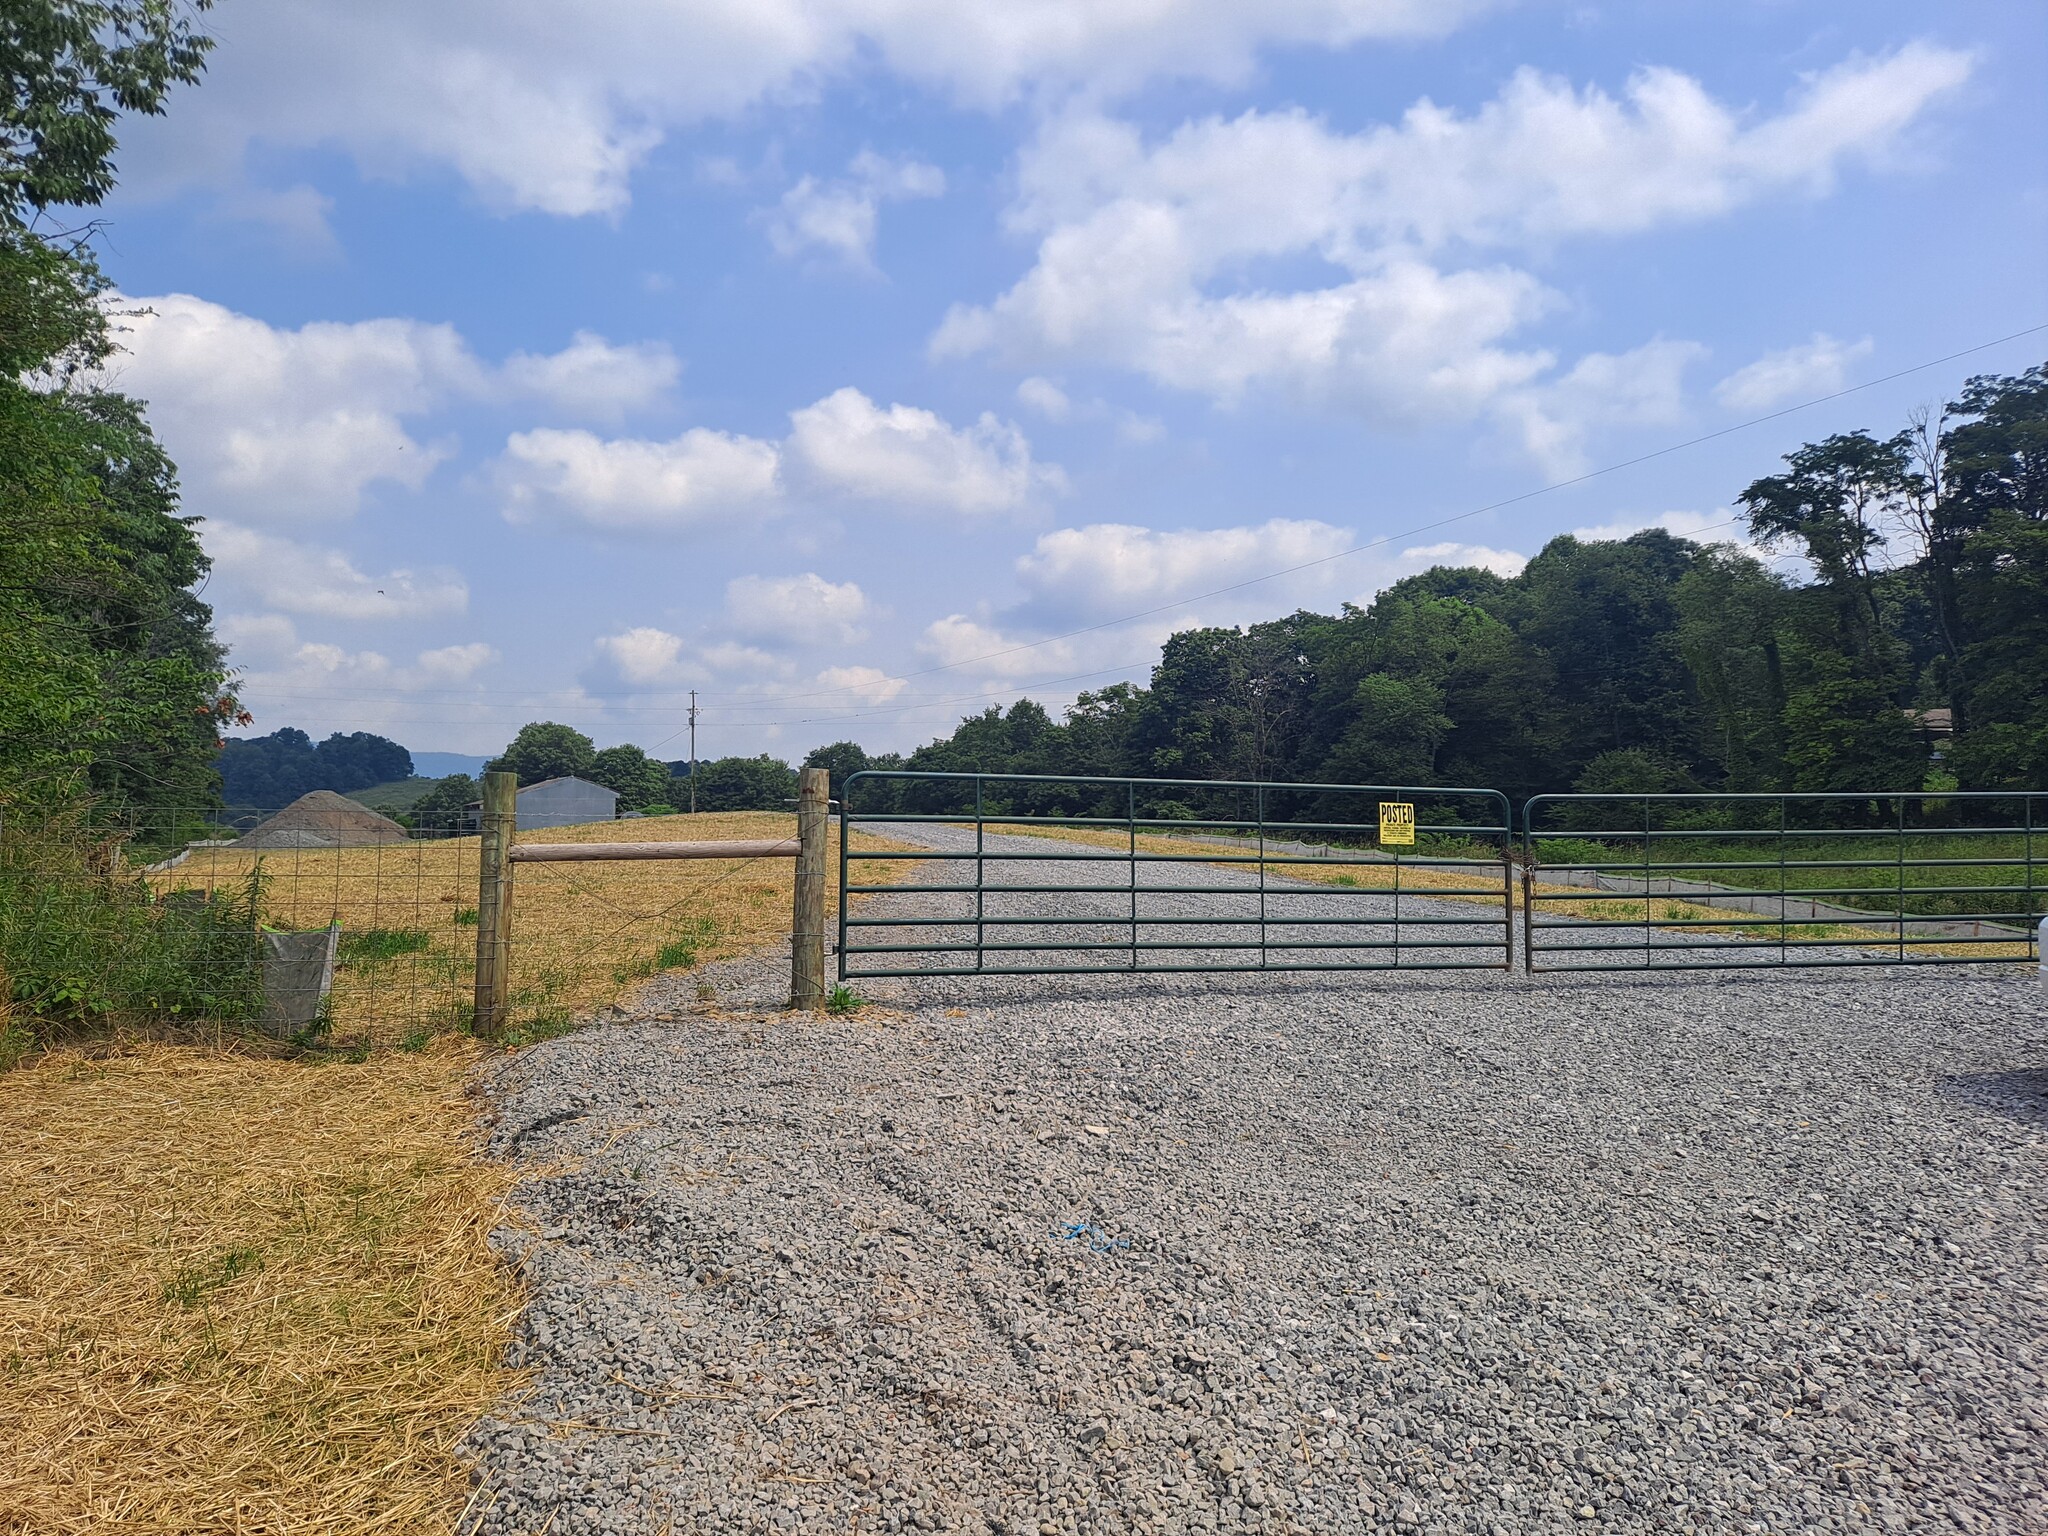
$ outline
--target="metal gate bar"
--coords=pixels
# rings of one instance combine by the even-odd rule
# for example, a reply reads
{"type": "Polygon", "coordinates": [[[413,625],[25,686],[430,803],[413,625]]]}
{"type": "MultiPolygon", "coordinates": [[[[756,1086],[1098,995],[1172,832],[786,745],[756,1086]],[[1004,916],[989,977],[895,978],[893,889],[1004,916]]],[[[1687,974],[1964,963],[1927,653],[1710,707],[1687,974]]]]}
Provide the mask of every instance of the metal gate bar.
{"type": "Polygon", "coordinates": [[[2043,899],[2034,875],[2043,793],[2036,792],[1536,795],[1523,808],[1523,953],[1528,971],[1719,967],[1763,964],[1795,968],[1894,964],[1975,964],[2036,959],[2035,930],[2043,899]],[[1631,910],[1603,916],[1586,904],[1619,902],[1631,910]],[[1977,871],[1983,876],[1946,881],[1938,871],[1977,871]],[[1881,871],[1889,878],[1858,882],[1855,871],[1881,871]],[[1855,850],[1825,857],[1829,840],[1855,850]]]}
{"type": "Polygon", "coordinates": [[[1513,836],[1508,801],[1496,791],[1414,787],[872,771],[854,774],[841,789],[840,977],[1502,968],[1511,965],[1513,836]],[[1383,800],[1415,805],[1421,840],[1413,852],[1380,846],[1377,815],[1383,800]],[[863,882],[857,875],[863,860],[929,865],[938,878],[911,884],[863,882]],[[896,842],[921,839],[910,851],[853,847],[855,829],[896,842]],[[1023,898],[1048,902],[1052,912],[1002,909],[1023,898]],[[1442,883],[1417,888],[1412,877],[1420,869],[1442,883]],[[1031,845],[997,844],[1007,835],[1030,837],[1031,845]],[[1083,869],[1101,870],[1101,882],[1082,882],[1083,869]],[[971,898],[972,907],[944,908],[952,898],[971,898]]]}

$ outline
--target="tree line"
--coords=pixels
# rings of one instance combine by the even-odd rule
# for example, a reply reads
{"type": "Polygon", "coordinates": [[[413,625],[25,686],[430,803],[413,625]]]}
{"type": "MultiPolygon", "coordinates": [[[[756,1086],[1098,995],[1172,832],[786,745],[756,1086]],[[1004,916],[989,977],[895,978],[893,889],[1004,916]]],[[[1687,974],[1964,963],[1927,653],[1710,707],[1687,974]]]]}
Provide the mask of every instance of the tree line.
{"type": "MultiPolygon", "coordinates": [[[[1556,537],[1513,578],[1474,568],[1433,567],[1333,615],[1305,611],[1248,627],[1188,629],[1169,638],[1147,686],[1121,684],[1082,694],[1058,721],[1031,699],[969,716],[949,735],[906,755],[873,755],[846,741],[810,754],[840,779],[865,766],[932,771],[1499,788],[1517,800],[1537,792],[1806,791],[2048,787],[2048,366],[1971,380],[1956,401],[1885,438],[1857,430],[1803,446],[1735,499],[1751,539],[1770,553],[1798,556],[1802,575],[1784,575],[1734,543],[1700,543],[1654,529],[1612,542],[1556,537]]],[[[879,810],[889,797],[876,788],[861,803],[879,810]]]]}
{"type": "Polygon", "coordinates": [[[181,515],[175,469],[152,434],[142,403],[100,386],[98,368],[116,351],[118,323],[92,244],[92,227],[56,233],[51,210],[91,208],[113,187],[113,126],[119,112],[159,113],[172,87],[196,79],[209,46],[182,6],[56,3],[11,9],[0,30],[0,322],[0,802],[69,808],[87,802],[114,816],[165,824],[218,793],[214,762],[221,726],[244,721],[207,605],[194,593],[209,568],[189,518],[181,515]]]}

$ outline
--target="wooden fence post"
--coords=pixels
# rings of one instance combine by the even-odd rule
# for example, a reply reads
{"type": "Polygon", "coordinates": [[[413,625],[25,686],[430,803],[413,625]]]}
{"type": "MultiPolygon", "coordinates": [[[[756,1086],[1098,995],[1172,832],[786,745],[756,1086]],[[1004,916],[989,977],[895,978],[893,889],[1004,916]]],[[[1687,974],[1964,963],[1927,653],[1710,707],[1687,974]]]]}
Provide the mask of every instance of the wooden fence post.
{"type": "Polygon", "coordinates": [[[817,1010],[826,1003],[824,952],[826,855],[830,775],[824,768],[804,768],[800,776],[797,811],[799,848],[796,862],[792,936],[791,1007],[817,1010]]]}
{"type": "Polygon", "coordinates": [[[509,856],[516,827],[517,776],[509,772],[493,772],[482,775],[482,806],[479,824],[480,853],[473,1031],[480,1038],[495,1039],[502,1029],[508,989],[513,886],[513,869],[509,856]]]}

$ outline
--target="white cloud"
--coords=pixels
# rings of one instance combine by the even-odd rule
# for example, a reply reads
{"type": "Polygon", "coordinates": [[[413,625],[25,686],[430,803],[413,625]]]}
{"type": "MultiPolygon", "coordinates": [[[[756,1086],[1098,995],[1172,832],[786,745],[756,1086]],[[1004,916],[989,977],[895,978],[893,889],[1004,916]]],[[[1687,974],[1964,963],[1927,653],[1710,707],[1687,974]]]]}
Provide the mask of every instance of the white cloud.
{"type": "Polygon", "coordinates": [[[447,691],[470,683],[499,656],[491,645],[475,642],[420,651],[408,665],[375,650],[352,651],[331,643],[301,640],[290,621],[278,615],[229,616],[218,626],[234,663],[242,668],[236,692],[262,721],[306,724],[308,703],[318,709],[322,701],[342,696],[349,700],[344,717],[315,715],[314,720],[338,729],[366,729],[404,737],[417,734],[418,693],[433,690],[435,715],[451,727],[468,723],[482,704],[481,695],[465,700],[447,691]]]}
{"type": "Polygon", "coordinates": [[[1419,570],[1440,566],[1454,568],[1479,567],[1504,578],[1512,578],[1520,574],[1528,562],[1529,557],[1514,551],[1456,542],[1441,542],[1429,545],[1407,548],[1400,552],[1400,561],[1419,570]]]}
{"type": "Polygon", "coordinates": [[[928,624],[919,641],[917,649],[945,669],[972,665],[979,676],[999,683],[1041,677],[1072,668],[1076,651],[1070,641],[1058,640],[1034,645],[1029,637],[1012,636],[983,621],[956,612],[928,624]]]}
{"type": "MultiPolygon", "coordinates": [[[[1101,524],[1058,530],[1039,537],[1032,552],[1017,560],[1017,573],[1031,595],[1028,607],[1035,614],[1119,614],[1187,600],[1219,587],[1335,555],[1353,543],[1347,531],[1318,521],[1276,519],[1259,526],[1165,532],[1133,525],[1101,524]]],[[[1262,583],[1260,605],[1270,608],[1276,602],[1275,590],[1262,583]]]]}
{"type": "Polygon", "coordinates": [[[124,132],[124,180],[147,189],[232,180],[260,150],[338,147],[370,175],[394,177],[449,166],[490,205],[573,216],[615,214],[627,204],[632,170],[671,131],[876,66],[972,107],[1077,88],[1125,89],[1168,75],[1240,81],[1269,46],[1342,47],[1368,38],[1442,33],[1482,6],[1482,0],[1160,0],[1139,4],[1054,0],[1014,5],[960,5],[957,0],[585,0],[569,26],[558,9],[451,0],[428,5],[360,0],[342,8],[312,0],[275,0],[240,12],[210,59],[206,84],[165,120],[142,120],[124,132]]]}
{"type": "Polygon", "coordinates": [[[850,694],[857,701],[871,705],[885,703],[899,695],[906,686],[904,679],[887,675],[877,668],[866,666],[842,666],[823,669],[813,679],[817,688],[850,694]]]}
{"type": "Polygon", "coordinates": [[[1733,543],[1753,553],[1760,553],[1744,538],[1745,528],[1741,516],[1729,508],[1714,508],[1703,512],[1686,510],[1670,511],[1659,514],[1623,514],[1606,523],[1571,530],[1573,536],[1584,541],[1620,540],[1647,529],[1660,529],[1679,537],[1706,543],[1733,543]]]}
{"type": "Polygon", "coordinates": [[[555,354],[514,353],[503,366],[502,379],[510,391],[540,399],[578,416],[611,421],[661,400],[676,383],[682,366],[667,343],[641,343],[617,346],[590,331],[578,331],[567,348],[555,354]]]}
{"type": "Polygon", "coordinates": [[[175,295],[120,301],[122,342],[127,351],[106,369],[113,386],[148,401],[151,419],[200,504],[251,520],[286,522],[350,516],[370,485],[385,481],[416,490],[450,450],[411,437],[402,420],[433,410],[451,395],[484,389],[485,374],[453,327],[400,319],[311,323],[296,330],[282,329],[196,297],[175,295]]]}
{"type": "Polygon", "coordinates": [[[726,610],[729,626],[736,634],[769,642],[804,645],[850,643],[862,637],[861,623],[870,605],[857,583],[832,583],[814,573],[782,578],[743,576],[729,581],[726,590],[726,610]]]}
{"type": "Polygon", "coordinates": [[[443,683],[466,681],[495,659],[498,653],[486,643],[472,642],[423,651],[417,657],[417,672],[423,678],[443,683]]]}
{"type": "Polygon", "coordinates": [[[623,681],[644,688],[681,685],[696,686],[713,679],[762,675],[788,676],[791,670],[787,662],[762,649],[728,639],[695,645],[683,637],[653,626],[639,626],[596,640],[597,649],[623,681]]]}
{"type": "Polygon", "coordinates": [[[282,612],[348,619],[407,619],[467,612],[469,592],[460,573],[446,569],[418,572],[403,567],[375,576],[364,574],[343,552],[210,519],[201,528],[203,544],[221,576],[240,589],[253,593],[265,606],[282,612]]]}
{"type": "Polygon", "coordinates": [[[1881,59],[1854,59],[1806,80],[1777,115],[1756,117],[1714,100],[1699,83],[1667,69],[1638,72],[1620,100],[1524,70],[1478,112],[1465,116],[1422,101],[1398,123],[1346,135],[1297,110],[1198,120],[1149,145],[1134,127],[1085,110],[1051,119],[1022,158],[1012,227],[1039,240],[1033,268],[990,304],[954,307],[931,340],[935,357],[992,353],[1025,368],[1074,360],[1120,367],[1228,406],[1254,388],[1273,388],[1390,420],[1465,419],[1497,410],[1552,467],[1576,461],[1575,399],[1612,402],[1641,420],[1666,409],[1686,343],[1664,341],[1554,375],[1557,358],[1517,338],[1564,301],[1530,273],[1507,264],[1470,265],[1473,253],[1717,217],[1768,194],[1820,194],[1846,162],[1882,159],[1933,99],[1969,76],[1969,55],[1915,43],[1881,59]],[[1337,280],[1291,288],[1260,285],[1254,274],[1314,262],[1333,269],[1337,280]]]}
{"type": "Polygon", "coordinates": [[[816,496],[884,502],[912,510],[940,509],[968,515],[1017,510],[1041,492],[1066,488],[1060,469],[1033,461],[1029,442],[1019,429],[986,413],[972,426],[956,429],[932,411],[900,404],[883,408],[850,386],[791,414],[792,431],[782,443],[695,427],[668,442],[602,437],[586,430],[545,428],[512,435],[490,471],[508,517],[518,522],[547,509],[605,528],[657,530],[696,526],[713,517],[734,514],[772,515],[783,508],[784,470],[793,471],[799,489],[816,496]]]}
{"type": "Polygon", "coordinates": [[[1715,401],[1731,411],[1748,412],[1766,410],[1787,400],[1833,393],[1844,387],[1848,365],[1872,353],[1874,343],[1869,337],[1849,344],[1817,331],[1809,343],[1770,352],[1721,380],[1714,388],[1715,401]]]}
{"type": "Polygon", "coordinates": [[[848,177],[826,183],[806,175],[786,192],[775,209],[766,212],[764,221],[771,246],[784,257],[797,257],[816,249],[860,270],[872,270],[879,209],[882,202],[939,197],[945,192],[945,174],[937,167],[911,158],[890,160],[865,150],[850,163],[848,177]]]}
{"type": "Polygon", "coordinates": [[[1692,342],[1657,340],[1624,354],[1588,353],[1566,373],[1538,385],[1504,394],[1495,409],[1518,430],[1525,450],[1555,480],[1567,479],[1586,470],[1585,439],[1598,427],[1671,424],[1683,418],[1683,377],[1686,367],[1706,353],[1704,347],[1692,342]]]}
{"type": "Polygon", "coordinates": [[[1023,432],[985,412],[973,426],[955,429],[932,411],[900,404],[883,408],[850,386],[791,414],[790,456],[805,467],[812,481],[824,491],[853,498],[974,515],[1017,510],[1030,502],[1039,491],[1064,489],[1064,478],[1057,468],[1035,464],[1023,432]]]}
{"type": "Polygon", "coordinates": [[[777,506],[779,452],[773,443],[696,427],[671,440],[604,439],[588,431],[549,428],[513,434],[492,470],[508,518],[519,522],[548,510],[608,529],[657,531],[696,526],[724,514],[770,515],[777,506]]]}
{"type": "Polygon", "coordinates": [[[198,510],[254,523],[288,523],[347,518],[379,483],[417,490],[454,449],[450,442],[420,440],[409,423],[464,400],[540,399],[574,414],[608,417],[654,401],[673,384],[680,366],[664,344],[615,346],[586,331],[555,355],[515,354],[499,369],[481,363],[454,327],[398,317],[280,327],[188,294],[114,300],[123,351],[106,367],[107,383],[149,402],[151,420],[180,468],[188,499],[198,510]]]}
{"type": "Polygon", "coordinates": [[[1071,401],[1067,394],[1051,380],[1038,376],[1030,376],[1019,382],[1015,392],[1019,402],[1052,421],[1064,421],[1071,412],[1071,401]]]}
{"type": "Polygon", "coordinates": [[[598,639],[598,648],[609,657],[621,676],[629,683],[652,684],[670,680],[675,676],[684,643],[681,637],[654,627],[643,626],[598,639]]]}

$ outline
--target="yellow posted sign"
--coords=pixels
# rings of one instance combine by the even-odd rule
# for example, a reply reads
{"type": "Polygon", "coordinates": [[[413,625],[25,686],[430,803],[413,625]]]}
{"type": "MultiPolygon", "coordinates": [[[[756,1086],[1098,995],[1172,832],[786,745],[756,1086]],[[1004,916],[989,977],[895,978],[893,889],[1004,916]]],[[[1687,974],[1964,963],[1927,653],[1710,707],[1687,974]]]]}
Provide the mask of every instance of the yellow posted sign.
{"type": "Polygon", "coordinates": [[[1384,845],[1413,845],[1415,841],[1415,812],[1412,803],[1381,802],[1379,806],[1379,842],[1384,845]]]}

